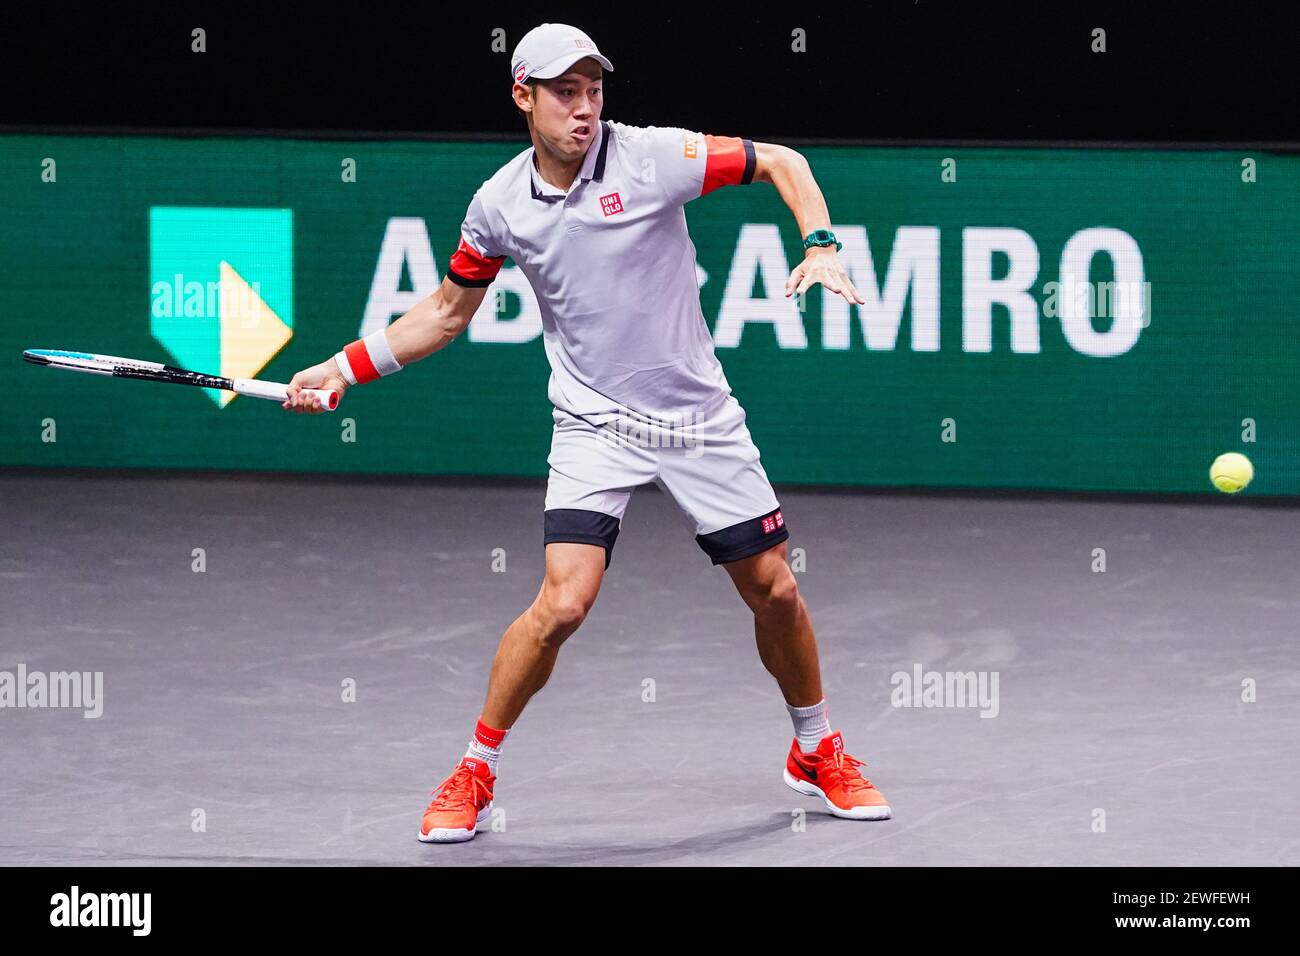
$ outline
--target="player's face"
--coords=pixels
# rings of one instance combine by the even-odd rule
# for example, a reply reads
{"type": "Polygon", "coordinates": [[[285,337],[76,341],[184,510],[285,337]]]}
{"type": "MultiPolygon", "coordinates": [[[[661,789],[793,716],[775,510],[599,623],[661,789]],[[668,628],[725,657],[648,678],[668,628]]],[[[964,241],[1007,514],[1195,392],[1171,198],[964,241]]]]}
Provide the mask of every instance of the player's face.
{"type": "Polygon", "coordinates": [[[599,124],[603,105],[603,74],[599,63],[589,57],[575,64],[568,72],[554,79],[539,81],[535,88],[533,113],[534,131],[561,161],[574,161],[582,158],[593,141],[599,124]]]}

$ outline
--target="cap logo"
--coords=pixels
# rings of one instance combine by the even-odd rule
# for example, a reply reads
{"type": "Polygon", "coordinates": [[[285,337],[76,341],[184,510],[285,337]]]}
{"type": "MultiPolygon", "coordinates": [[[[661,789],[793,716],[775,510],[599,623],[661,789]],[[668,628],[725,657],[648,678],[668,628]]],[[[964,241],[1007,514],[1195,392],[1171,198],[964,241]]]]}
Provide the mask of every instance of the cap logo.
{"type": "Polygon", "coordinates": [[[586,38],[581,37],[574,38],[575,46],[586,49],[595,49],[595,46],[593,42],[586,38]]]}
{"type": "Polygon", "coordinates": [[[514,75],[516,82],[522,82],[528,74],[529,68],[527,62],[521,60],[515,67],[514,75]]]}

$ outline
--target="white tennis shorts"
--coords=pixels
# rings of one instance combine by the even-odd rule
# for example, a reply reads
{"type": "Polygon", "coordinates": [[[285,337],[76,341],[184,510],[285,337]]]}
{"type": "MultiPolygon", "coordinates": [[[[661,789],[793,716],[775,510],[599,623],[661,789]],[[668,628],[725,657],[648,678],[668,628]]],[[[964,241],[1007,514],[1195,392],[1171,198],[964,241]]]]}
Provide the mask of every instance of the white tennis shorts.
{"type": "Polygon", "coordinates": [[[654,481],[674,498],[700,546],[716,565],[749,557],[789,539],[783,516],[745,421],[745,411],[730,395],[720,409],[704,418],[655,419],[605,416],[597,423],[555,408],[545,512],[544,543],[568,541],[604,546],[608,568],[623,515],[635,488],[654,481]]]}

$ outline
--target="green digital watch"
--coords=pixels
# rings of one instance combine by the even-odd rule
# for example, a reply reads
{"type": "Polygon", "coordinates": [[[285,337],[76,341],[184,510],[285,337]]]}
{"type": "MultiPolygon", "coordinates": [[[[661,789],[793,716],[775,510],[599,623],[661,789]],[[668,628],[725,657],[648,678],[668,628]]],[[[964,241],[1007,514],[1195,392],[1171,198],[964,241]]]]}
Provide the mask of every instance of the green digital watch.
{"type": "Polygon", "coordinates": [[[836,238],[832,231],[824,229],[819,229],[812,232],[803,239],[803,247],[807,249],[815,246],[820,247],[824,247],[834,245],[838,253],[842,248],[842,244],[836,238]]]}

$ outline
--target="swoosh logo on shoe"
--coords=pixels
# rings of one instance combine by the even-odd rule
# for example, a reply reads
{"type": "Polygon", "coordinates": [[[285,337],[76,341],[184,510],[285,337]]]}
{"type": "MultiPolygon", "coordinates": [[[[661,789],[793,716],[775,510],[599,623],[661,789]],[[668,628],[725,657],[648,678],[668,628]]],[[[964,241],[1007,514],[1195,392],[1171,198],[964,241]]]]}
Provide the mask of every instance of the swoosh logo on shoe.
{"type": "Polygon", "coordinates": [[[817,779],[817,774],[816,770],[802,763],[798,758],[791,755],[793,761],[810,779],[815,780],[817,779]]]}

